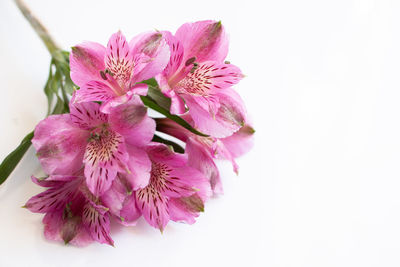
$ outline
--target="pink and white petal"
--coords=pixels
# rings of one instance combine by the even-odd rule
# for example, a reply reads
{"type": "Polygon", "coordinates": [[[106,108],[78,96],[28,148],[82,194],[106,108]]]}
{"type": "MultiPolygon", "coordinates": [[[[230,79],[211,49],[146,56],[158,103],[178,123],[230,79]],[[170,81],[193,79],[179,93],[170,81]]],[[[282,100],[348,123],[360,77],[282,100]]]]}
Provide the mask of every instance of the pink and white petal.
{"type": "MultiPolygon", "coordinates": [[[[194,139],[191,138],[187,141],[185,151],[188,155],[188,165],[193,167],[202,173],[208,180],[212,190],[214,194],[223,194],[223,189],[220,177],[219,171],[213,159],[210,149],[194,139]]],[[[209,190],[203,183],[199,183],[200,194],[202,199],[206,200],[209,195],[209,190]]]]}
{"type": "MultiPolygon", "coordinates": [[[[83,209],[82,218],[82,222],[87,228],[92,238],[96,241],[100,243],[104,243],[113,246],[114,243],[110,236],[110,220],[108,212],[104,213],[99,208],[92,206],[88,201],[83,209]]],[[[107,209],[104,206],[103,210],[107,209]]]]}
{"type": "Polygon", "coordinates": [[[155,76],[163,71],[167,65],[170,59],[170,49],[166,41],[161,33],[157,32],[150,32],[146,33],[143,33],[132,39],[130,45],[132,48],[132,52],[135,56],[135,67],[133,71],[133,77],[131,82],[132,84],[140,82],[151,78],[155,76]]]}
{"type": "Polygon", "coordinates": [[[253,147],[254,143],[254,135],[255,131],[252,127],[248,125],[244,125],[241,129],[232,135],[228,137],[221,139],[220,140],[228,151],[229,151],[233,158],[237,158],[246,153],[253,147]]]}
{"type": "Polygon", "coordinates": [[[107,69],[112,73],[114,78],[122,88],[126,88],[126,86],[130,81],[134,65],[133,59],[133,55],[124,35],[120,31],[113,34],[108,42],[105,60],[105,64],[107,69]]]}
{"type": "Polygon", "coordinates": [[[98,81],[89,81],[89,82],[83,85],[80,89],[75,91],[74,94],[74,103],[78,103],[95,101],[99,101],[104,102],[109,101],[116,97],[117,95],[108,85],[102,82],[98,81]]]}
{"type": "Polygon", "coordinates": [[[228,39],[221,22],[212,21],[211,19],[206,21],[201,21],[183,24],[176,32],[175,36],[182,44],[185,52],[183,62],[190,58],[195,57],[197,62],[203,62],[209,60],[222,61],[226,58],[228,51],[228,39]]]}
{"type": "Polygon", "coordinates": [[[61,115],[53,115],[43,120],[36,126],[32,143],[36,150],[40,162],[44,170],[48,174],[65,174],[67,175],[72,174],[79,170],[82,166],[82,162],[87,139],[89,134],[88,132],[75,127],[73,123],[71,122],[69,114],[65,114],[61,115]]]}
{"type": "Polygon", "coordinates": [[[70,111],[71,121],[76,124],[79,128],[87,130],[91,130],[92,128],[108,122],[108,116],[100,111],[100,104],[94,102],[72,103],[74,101],[71,101],[70,106],[70,111]]]}
{"type": "Polygon", "coordinates": [[[168,199],[159,192],[154,189],[151,185],[146,187],[135,192],[137,206],[139,210],[142,214],[145,219],[150,225],[163,231],[163,230],[168,223],[170,218],[168,208],[168,199]]]}
{"type": "Polygon", "coordinates": [[[28,209],[32,212],[41,213],[45,213],[64,209],[66,204],[72,199],[74,198],[80,185],[82,184],[82,179],[78,178],[70,181],[62,182],[64,181],[53,181],[52,187],[41,193],[29,199],[25,206],[28,209]]]}
{"type": "Polygon", "coordinates": [[[200,64],[195,70],[188,73],[174,88],[174,90],[180,93],[184,93],[196,95],[208,96],[211,94],[221,91],[221,90],[232,86],[240,81],[244,77],[239,68],[234,65],[230,64],[221,63],[214,61],[207,61],[200,64]]]}
{"type": "Polygon", "coordinates": [[[183,59],[184,51],[183,47],[179,40],[174,36],[173,36],[171,32],[165,31],[163,31],[162,34],[168,45],[170,49],[170,59],[162,74],[164,76],[168,79],[169,78],[175,74],[181,65],[183,59]]]}
{"type": "Polygon", "coordinates": [[[138,84],[134,85],[132,89],[129,91],[134,95],[139,95],[146,96],[148,91],[148,85],[146,84],[138,84]]]}
{"type": "Polygon", "coordinates": [[[100,73],[102,71],[105,69],[104,60],[106,49],[103,45],[97,43],[91,42],[87,42],[76,46],[72,48],[70,55],[70,66],[71,70],[70,73],[72,81],[76,84],[81,87],[85,85],[88,82],[95,80],[101,81],[102,79],[100,73]]]}
{"type": "Polygon", "coordinates": [[[135,191],[148,185],[149,183],[152,164],[145,150],[135,147],[136,146],[127,145],[127,151],[129,155],[129,160],[127,164],[130,173],[124,174],[125,178],[129,181],[133,191],[135,191]]]}

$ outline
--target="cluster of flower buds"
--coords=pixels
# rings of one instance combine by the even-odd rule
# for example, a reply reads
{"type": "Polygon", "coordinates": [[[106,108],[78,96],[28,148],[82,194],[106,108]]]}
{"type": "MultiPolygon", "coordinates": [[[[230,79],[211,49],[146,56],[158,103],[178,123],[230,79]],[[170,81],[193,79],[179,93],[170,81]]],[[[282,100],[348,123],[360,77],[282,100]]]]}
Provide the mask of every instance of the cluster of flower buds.
{"type": "Polygon", "coordinates": [[[140,34],[128,42],[120,31],[112,35],[106,47],[95,42],[86,42],[73,47],[69,57],[70,77],[80,89],[74,91],[69,104],[69,113],[52,115],[43,120],[36,126],[32,143],[45,173],[45,178],[31,177],[35,183],[48,189],[28,200],[25,206],[31,212],[44,213],[45,237],[51,239],[82,246],[94,241],[114,245],[110,234],[110,221],[114,220],[125,226],[133,226],[141,216],[152,226],[163,231],[170,220],[192,224],[204,207],[205,202],[214,194],[222,194],[222,187],[215,159],[225,159],[231,161],[235,172],[239,169],[234,159],[250,150],[254,130],[249,124],[243,102],[237,92],[231,88],[244,77],[239,68],[225,61],[228,50],[228,40],[222,24],[213,20],[182,24],[175,35],[167,31],[157,31],[140,34]],[[167,116],[160,118],[150,118],[147,108],[152,108],[167,116]],[[164,136],[173,136],[173,140],[167,140],[164,136]],[[185,144],[183,148],[177,143],[185,144]]]}

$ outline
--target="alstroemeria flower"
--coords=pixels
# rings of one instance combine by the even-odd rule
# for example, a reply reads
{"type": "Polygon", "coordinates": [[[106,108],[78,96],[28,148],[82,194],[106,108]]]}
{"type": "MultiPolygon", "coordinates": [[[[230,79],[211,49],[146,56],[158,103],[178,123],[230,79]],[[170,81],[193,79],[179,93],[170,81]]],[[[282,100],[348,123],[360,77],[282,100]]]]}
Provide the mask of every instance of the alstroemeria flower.
{"type": "MultiPolygon", "coordinates": [[[[193,167],[202,172],[208,179],[214,193],[218,194],[222,194],[223,190],[218,169],[214,161],[216,159],[222,159],[231,161],[234,171],[238,174],[238,165],[234,159],[248,152],[253,147],[253,139],[254,129],[250,126],[246,124],[231,136],[224,138],[204,137],[194,134],[167,118],[157,119],[157,130],[168,134],[186,142],[185,152],[188,156],[188,165],[193,167]]],[[[185,114],[183,117],[186,121],[191,122],[191,118],[185,114]]]]}
{"type": "Polygon", "coordinates": [[[85,183],[85,179],[82,175],[74,176],[66,176],[54,175],[44,179],[39,179],[32,177],[33,182],[43,187],[49,188],[47,190],[31,198],[25,205],[26,208],[33,212],[46,214],[43,220],[45,237],[50,240],[61,241],[79,246],[83,246],[87,245],[93,241],[113,245],[113,241],[110,236],[110,215],[107,208],[89,191],[85,183]]]}
{"type": "Polygon", "coordinates": [[[187,160],[186,155],[173,153],[166,145],[153,143],[147,147],[147,152],[152,163],[150,183],[145,187],[136,191],[134,195],[137,207],[149,224],[163,231],[169,220],[186,222],[191,224],[195,222],[195,218],[204,208],[204,202],[210,195],[210,187],[206,178],[197,170],[187,165],[187,160]]]}
{"type": "Polygon", "coordinates": [[[75,172],[84,166],[84,172],[88,187],[93,194],[99,196],[109,189],[118,172],[122,173],[133,184],[146,185],[150,176],[151,163],[146,154],[140,147],[147,145],[152,139],[155,129],[155,121],[147,116],[147,110],[137,97],[128,102],[112,109],[109,114],[100,113],[100,104],[92,102],[70,105],[70,114],[53,115],[43,120],[36,126],[32,143],[37,151],[37,155],[46,173],[51,174],[66,175],[75,172]]]}
{"type": "Polygon", "coordinates": [[[244,106],[236,94],[232,95],[233,90],[226,90],[244,78],[239,68],[224,61],[228,51],[228,39],[220,22],[210,21],[201,21],[194,23],[187,23],[181,26],[174,36],[168,32],[162,32],[171,50],[170,61],[165,69],[156,79],[163,93],[171,99],[171,114],[183,114],[185,110],[185,102],[188,107],[196,128],[205,133],[217,137],[224,137],[229,136],[242,127],[246,119],[244,106]]]}
{"type": "Polygon", "coordinates": [[[75,102],[78,103],[92,101],[102,101],[101,112],[109,113],[110,108],[126,102],[134,95],[147,95],[147,85],[138,83],[153,77],[164,69],[168,62],[170,54],[168,46],[161,33],[156,32],[144,33],[134,37],[129,44],[121,32],[117,32],[111,36],[106,48],[100,44],[92,42],[87,42],[73,47],[70,56],[71,80],[81,88],[76,93],[75,102]]]}

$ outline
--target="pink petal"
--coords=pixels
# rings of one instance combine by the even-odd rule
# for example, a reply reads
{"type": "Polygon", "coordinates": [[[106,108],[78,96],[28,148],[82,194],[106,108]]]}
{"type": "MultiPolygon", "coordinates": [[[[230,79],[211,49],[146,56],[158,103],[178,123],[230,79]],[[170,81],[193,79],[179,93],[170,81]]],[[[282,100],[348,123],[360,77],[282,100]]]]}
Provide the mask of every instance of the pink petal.
{"type": "Polygon", "coordinates": [[[139,35],[131,40],[130,45],[132,49],[132,53],[136,55],[136,59],[132,83],[140,82],[151,78],[162,72],[167,65],[169,61],[170,57],[170,50],[168,45],[162,34],[158,32],[147,32],[139,35]]]}
{"type": "Polygon", "coordinates": [[[171,99],[171,103],[170,112],[172,114],[182,114],[186,112],[185,104],[182,98],[173,91],[169,86],[166,79],[164,75],[158,74],[155,78],[163,94],[171,99]]]}
{"type": "Polygon", "coordinates": [[[200,95],[207,96],[213,93],[218,92],[233,85],[238,83],[243,77],[243,76],[239,68],[231,64],[219,63],[215,61],[207,61],[202,63],[193,71],[189,72],[186,77],[179,82],[174,88],[176,92],[196,95],[200,95]]]}
{"type": "Polygon", "coordinates": [[[73,47],[70,54],[70,58],[71,78],[74,83],[81,87],[85,85],[88,82],[95,80],[102,81],[100,71],[103,71],[105,68],[104,61],[105,51],[105,47],[100,44],[92,42],[87,42],[74,47],[73,47]]]}
{"type": "Polygon", "coordinates": [[[238,131],[231,136],[221,139],[220,140],[224,145],[226,149],[230,152],[233,157],[236,158],[246,153],[252,148],[254,141],[254,130],[251,126],[247,125],[245,125],[238,131]]]}
{"type": "Polygon", "coordinates": [[[149,156],[152,161],[159,162],[167,165],[173,168],[179,168],[185,166],[187,162],[187,155],[174,153],[174,151],[167,146],[163,144],[157,143],[153,142],[155,143],[150,143],[146,148],[146,150],[149,156]]]}
{"type": "Polygon", "coordinates": [[[120,31],[113,34],[108,42],[105,60],[105,64],[107,68],[113,75],[113,77],[118,83],[121,88],[128,88],[129,84],[132,74],[134,64],[133,61],[133,55],[130,49],[129,45],[126,41],[125,37],[120,31]]]}
{"type": "Polygon", "coordinates": [[[133,194],[127,198],[123,204],[123,206],[120,212],[121,223],[120,221],[120,223],[126,226],[131,226],[136,225],[137,220],[139,219],[142,214],[139,210],[136,205],[136,199],[134,194],[133,194]]]}
{"type": "Polygon", "coordinates": [[[174,75],[181,65],[184,53],[183,47],[178,39],[169,32],[167,31],[163,31],[162,34],[166,41],[169,47],[170,51],[170,59],[162,74],[162,75],[168,79],[169,78],[173,75],[174,75]]]}
{"type": "Polygon", "coordinates": [[[68,218],[63,215],[63,210],[58,210],[60,211],[46,213],[46,214],[43,220],[44,228],[44,234],[46,239],[54,241],[64,241],[65,243],[69,243],[79,247],[83,247],[88,245],[93,242],[93,240],[87,231],[80,223],[80,218],[76,217],[68,218]]]}
{"type": "Polygon", "coordinates": [[[103,206],[94,206],[89,202],[83,207],[82,222],[87,228],[92,238],[100,243],[105,243],[113,246],[114,243],[110,236],[110,219],[108,213],[105,212],[106,208],[103,206]]]}
{"type": "MultiPolygon", "coordinates": [[[[43,192],[29,199],[25,206],[28,209],[32,212],[42,213],[46,213],[51,211],[55,211],[64,208],[67,203],[72,199],[77,192],[77,190],[82,183],[82,179],[81,179],[76,176],[74,180],[66,181],[53,181],[50,188],[43,192]]],[[[71,180],[75,177],[70,177],[71,180]]],[[[37,178],[32,177],[33,180],[37,178]]]]}
{"type": "Polygon", "coordinates": [[[84,171],[88,187],[94,195],[99,196],[109,189],[118,171],[125,172],[126,168],[126,164],[129,156],[126,151],[123,137],[119,134],[111,130],[107,130],[104,132],[100,132],[98,137],[93,137],[89,140],[84,157],[85,169],[84,171]]]}
{"type": "Polygon", "coordinates": [[[127,143],[137,146],[143,146],[148,144],[152,139],[154,135],[155,129],[155,121],[147,116],[147,108],[143,106],[142,102],[137,98],[136,98],[126,104],[122,104],[110,110],[110,114],[109,119],[112,130],[113,129],[122,135],[123,135],[127,143]]]}
{"type": "Polygon", "coordinates": [[[214,137],[221,138],[229,136],[240,129],[244,124],[246,120],[246,111],[243,103],[238,94],[233,89],[227,88],[215,95],[218,100],[219,107],[216,114],[205,109],[203,103],[203,97],[197,97],[186,95],[184,97],[189,108],[189,112],[194,121],[195,127],[201,131],[214,137]]]}
{"type": "Polygon", "coordinates": [[[128,182],[118,174],[116,178],[114,180],[110,189],[105,192],[105,193],[101,195],[101,201],[105,206],[109,208],[109,212],[118,218],[120,217],[120,211],[126,198],[127,198],[131,189],[128,185],[127,187],[128,182]]]}
{"type": "Polygon", "coordinates": [[[199,217],[199,212],[204,212],[204,201],[196,194],[191,195],[193,196],[178,198],[172,198],[169,202],[169,209],[171,220],[179,222],[185,222],[192,225],[195,221],[195,217],[199,217]]]}
{"type": "Polygon", "coordinates": [[[168,183],[168,187],[164,189],[164,194],[169,197],[175,198],[191,196],[193,193],[197,192],[204,197],[205,200],[211,195],[210,186],[207,178],[201,172],[194,168],[190,167],[189,164],[179,168],[171,168],[171,171],[169,173],[169,177],[166,178],[166,182],[168,183]]]}
{"type": "Polygon", "coordinates": [[[130,173],[125,174],[126,179],[129,181],[132,187],[132,190],[137,190],[144,187],[148,185],[150,178],[151,167],[152,165],[150,160],[145,150],[129,145],[127,147],[127,151],[129,155],[129,160],[127,164],[130,173]]]}
{"type": "MultiPolygon", "coordinates": [[[[167,118],[157,118],[156,121],[156,130],[160,132],[162,132],[177,138],[184,142],[191,136],[192,136],[192,133],[175,122],[167,118]]],[[[190,123],[185,117],[181,117],[184,119],[190,123]]]]}
{"type": "Polygon", "coordinates": [[[41,163],[44,170],[47,174],[70,174],[74,173],[81,168],[84,152],[84,150],[89,133],[76,127],[71,121],[69,114],[64,114],[62,115],[53,115],[43,120],[36,126],[32,143],[36,150],[38,158],[41,163]]]}
{"type": "Polygon", "coordinates": [[[184,48],[184,58],[183,62],[190,58],[195,57],[197,62],[201,62],[210,60],[219,61],[223,61],[228,53],[228,40],[221,22],[208,20],[206,21],[200,21],[193,23],[187,23],[182,25],[176,32],[175,37],[180,41],[184,48]]]}
{"type": "Polygon", "coordinates": [[[168,223],[169,219],[168,204],[168,199],[164,196],[155,190],[152,186],[148,186],[135,192],[136,196],[136,200],[137,206],[140,211],[147,222],[153,227],[158,228],[162,231],[168,223]]]}
{"type": "MultiPolygon", "coordinates": [[[[187,141],[185,151],[188,155],[188,165],[196,169],[202,173],[208,180],[212,190],[216,194],[223,194],[223,189],[220,177],[219,171],[214,161],[211,153],[210,148],[192,138],[187,141]]],[[[204,187],[204,184],[200,183],[201,188],[200,192],[206,192],[202,195],[205,200],[209,192],[207,187],[204,187]]]]}
{"type": "Polygon", "coordinates": [[[101,197],[102,202],[105,206],[109,208],[110,213],[114,215],[117,219],[120,224],[128,226],[135,225],[137,220],[141,215],[135,204],[135,197],[132,193],[132,188],[128,180],[124,179],[126,178],[120,174],[119,174],[113,183],[112,187],[105,193],[101,197]]]}
{"type": "Polygon", "coordinates": [[[143,96],[147,95],[148,89],[148,85],[144,84],[136,84],[131,90],[132,94],[137,95],[143,95],[143,96]]]}
{"type": "Polygon", "coordinates": [[[74,103],[88,102],[93,101],[99,101],[106,102],[111,100],[117,96],[117,94],[110,86],[105,83],[98,81],[89,81],[89,82],[83,85],[80,89],[75,91],[74,94],[74,103]]]}
{"type": "Polygon", "coordinates": [[[72,100],[70,106],[70,111],[71,121],[76,124],[79,128],[87,130],[91,130],[92,128],[108,122],[108,116],[105,114],[100,112],[100,104],[93,102],[76,103],[72,103],[72,100]]]}

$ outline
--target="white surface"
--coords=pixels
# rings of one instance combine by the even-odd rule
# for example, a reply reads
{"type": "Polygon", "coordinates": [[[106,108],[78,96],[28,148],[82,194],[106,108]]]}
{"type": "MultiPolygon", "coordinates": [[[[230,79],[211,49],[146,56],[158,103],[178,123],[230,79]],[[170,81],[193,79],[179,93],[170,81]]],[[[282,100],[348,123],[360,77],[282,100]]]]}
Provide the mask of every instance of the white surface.
{"type": "MultiPolygon", "coordinates": [[[[0,266],[277,266],[352,266],[400,266],[400,138],[400,82],[398,78],[400,70],[400,1],[349,0],[341,1],[196,1],[32,1],[26,1],[41,19],[62,47],[67,48],[84,40],[93,40],[105,44],[112,33],[120,28],[128,37],[153,28],[175,30],[184,22],[205,19],[221,19],[230,34],[231,43],[229,60],[242,68],[247,77],[236,87],[246,101],[256,127],[256,145],[253,151],[240,160],[241,172],[238,178],[232,173],[228,164],[221,164],[225,187],[225,195],[208,203],[205,212],[194,226],[170,223],[163,235],[141,222],[137,227],[113,231],[116,248],[95,244],[82,249],[44,241],[40,216],[20,208],[30,196],[42,190],[30,182],[29,176],[40,169],[31,149],[4,186],[0,187],[0,266]]],[[[2,101],[0,108],[0,159],[7,155],[45,114],[46,102],[42,89],[46,79],[50,56],[11,1],[1,0],[0,5],[0,74],[2,101]]]]}

